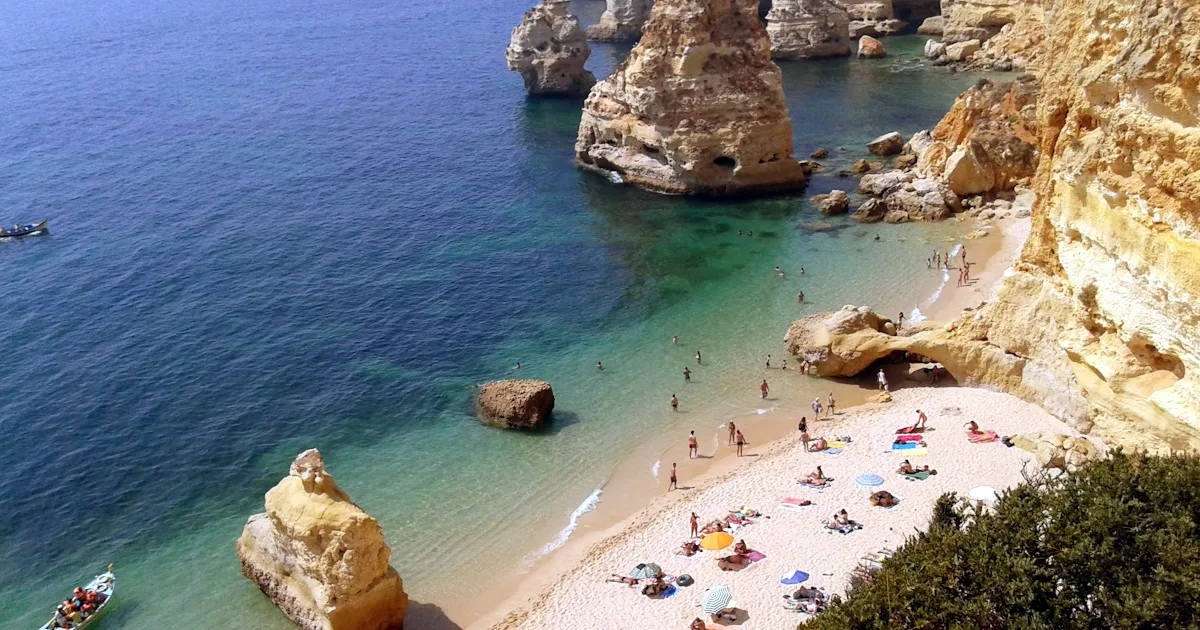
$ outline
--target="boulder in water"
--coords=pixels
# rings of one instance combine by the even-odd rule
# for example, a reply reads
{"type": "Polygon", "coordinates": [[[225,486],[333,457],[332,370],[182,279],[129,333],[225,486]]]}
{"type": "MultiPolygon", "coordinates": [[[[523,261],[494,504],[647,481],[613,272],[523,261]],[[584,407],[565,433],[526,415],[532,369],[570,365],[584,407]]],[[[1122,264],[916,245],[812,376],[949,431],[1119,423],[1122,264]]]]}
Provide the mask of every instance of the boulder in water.
{"type": "Polygon", "coordinates": [[[534,380],[504,380],[487,383],[480,388],[477,404],[480,419],[490,425],[507,429],[537,429],[541,427],[554,408],[555,400],[550,384],[544,381],[534,380]]]}

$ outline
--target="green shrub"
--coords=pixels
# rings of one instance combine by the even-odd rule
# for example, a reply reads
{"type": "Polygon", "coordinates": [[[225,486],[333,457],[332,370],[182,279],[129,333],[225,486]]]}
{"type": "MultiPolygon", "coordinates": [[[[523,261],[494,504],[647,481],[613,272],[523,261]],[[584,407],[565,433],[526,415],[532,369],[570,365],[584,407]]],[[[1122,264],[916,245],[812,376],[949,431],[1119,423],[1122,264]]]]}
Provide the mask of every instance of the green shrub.
{"type": "Polygon", "coordinates": [[[1195,455],[1164,457],[1118,454],[1086,466],[1072,476],[1034,478],[1007,493],[989,513],[980,513],[948,494],[938,499],[930,529],[909,539],[867,584],[857,583],[846,599],[832,604],[824,614],[800,626],[805,630],[926,629],[1032,629],[1061,630],[1104,628],[1173,629],[1200,628],[1200,460],[1195,455]]]}

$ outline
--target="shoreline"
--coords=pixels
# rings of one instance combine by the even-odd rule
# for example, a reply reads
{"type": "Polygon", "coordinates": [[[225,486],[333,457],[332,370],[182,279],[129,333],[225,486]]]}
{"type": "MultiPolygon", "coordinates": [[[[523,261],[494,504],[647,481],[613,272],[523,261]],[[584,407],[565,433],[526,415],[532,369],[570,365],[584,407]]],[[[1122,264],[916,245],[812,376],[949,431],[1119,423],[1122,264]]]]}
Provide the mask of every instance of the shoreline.
{"type": "MultiPolygon", "coordinates": [[[[723,420],[753,427],[751,450],[760,456],[737,458],[718,433],[714,438],[716,449],[706,457],[690,461],[684,446],[656,447],[668,433],[620,461],[611,476],[570,515],[568,527],[573,528],[561,544],[530,559],[513,583],[496,587],[475,599],[482,607],[450,610],[466,630],[517,628],[506,619],[544,599],[548,588],[564,576],[577,570],[580,561],[596,552],[592,550],[632,526],[639,517],[667,509],[683,497],[708,488],[753,463],[794,445],[792,438],[799,418],[813,415],[803,405],[799,409],[779,403],[770,409],[731,415],[723,420]],[[666,492],[667,460],[679,462],[681,493],[666,492]],[[653,487],[647,486],[641,464],[654,455],[654,465],[661,468],[653,487]]],[[[965,308],[993,298],[1007,269],[1015,262],[1029,234],[1029,218],[988,220],[964,219],[964,233],[948,241],[968,244],[971,262],[979,269],[970,286],[949,288],[949,279],[931,296],[920,297],[918,303],[925,320],[948,322],[958,317],[965,308]],[[987,230],[987,236],[967,240],[967,235],[987,230]]],[[[874,390],[874,379],[866,373],[854,379],[821,379],[840,401],[838,418],[817,421],[816,431],[835,429],[864,410],[878,407],[865,400],[874,390]]],[[[711,447],[705,435],[699,435],[701,454],[711,447]]],[[[896,375],[892,382],[920,386],[896,375]]]]}

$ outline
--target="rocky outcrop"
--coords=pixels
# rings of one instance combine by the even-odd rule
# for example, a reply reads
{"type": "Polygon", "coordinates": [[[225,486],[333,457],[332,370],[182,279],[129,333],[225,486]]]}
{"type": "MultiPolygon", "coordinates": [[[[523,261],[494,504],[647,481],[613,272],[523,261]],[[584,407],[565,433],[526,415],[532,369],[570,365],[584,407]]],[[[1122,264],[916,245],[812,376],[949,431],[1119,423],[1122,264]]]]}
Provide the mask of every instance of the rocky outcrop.
{"type": "Polygon", "coordinates": [[[876,138],[868,143],[867,148],[872,155],[883,157],[899,154],[903,149],[905,142],[902,136],[897,132],[891,132],[876,138]]]}
{"type": "Polygon", "coordinates": [[[861,58],[876,58],[886,56],[886,52],[881,42],[873,37],[865,35],[860,38],[858,47],[857,56],[861,58]]]}
{"type": "Polygon", "coordinates": [[[973,40],[985,41],[996,35],[1004,25],[1014,22],[1025,9],[1026,2],[1022,0],[941,0],[941,14],[944,18],[943,33],[943,41],[949,43],[973,40]]]}
{"type": "Polygon", "coordinates": [[[853,220],[863,223],[876,223],[883,220],[887,211],[886,205],[882,200],[873,198],[864,202],[851,216],[853,220]]]}
{"type": "Polygon", "coordinates": [[[770,42],[758,17],[756,0],[658,0],[638,44],[609,78],[595,85],[585,104],[576,145],[576,163],[582,167],[655,192],[717,196],[789,190],[804,186],[804,172],[792,155],[792,127],[784,99],[780,69],[770,59],[770,42]]]}
{"type": "Polygon", "coordinates": [[[520,73],[530,94],[586,94],[595,83],[595,77],[583,67],[591,52],[584,32],[576,18],[567,13],[570,0],[542,0],[541,4],[529,10],[524,16],[521,24],[514,28],[506,55],[509,69],[520,73]]]}
{"type": "Polygon", "coordinates": [[[921,35],[934,36],[940,37],[943,33],[944,25],[944,17],[937,15],[926,19],[918,26],[917,33],[921,35]]]}
{"type": "Polygon", "coordinates": [[[849,35],[853,40],[865,35],[872,36],[893,34],[903,30],[908,24],[895,18],[891,0],[833,0],[846,12],[850,20],[849,25],[849,35]]]}
{"type": "Polygon", "coordinates": [[[606,9],[602,14],[598,24],[593,25],[587,29],[587,38],[596,41],[621,42],[634,42],[640,38],[643,26],[651,11],[653,4],[653,0],[606,0],[606,9]]]}
{"type": "Polygon", "coordinates": [[[822,215],[829,216],[846,213],[849,207],[850,200],[846,192],[839,190],[833,190],[829,194],[813,196],[812,200],[813,204],[822,215]]]}
{"type": "Polygon", "coordinates": [[[776,0],[767,16],[767,30],[771,43],[772,57],[779,59],[809,59],[842,56],[848,56],[851,52],[849,37],[849,17],[845,10],[831,0],[776,0]]]}
{"type": "Polygon", "coordinates": [[[1015,21],[1002,27],[997,35],[986,41],[978,52],[971,56],[969,68],[981,70],[1016,71],[1036,71],[1040,68],[1046,33],[1046,12],[1038,3],[1027,2],[1022,5],[1015,21]]]}
{"type": "Polygon", "coordinates": [[[554,407],[555,401],[552,389],[549,383],[536,380],[504,380],[491,382],[480,387],[477,402],[479,417],[484,422],[500,428],[513,429],[539,429],[549,417],[554,407]]]}
{"type": "Polygon", "coordinates": [[[302,630],[401,630],[408,603],[400,577],[389,564],[390,554],[378,522],[350,500],[326,471],[320,453],[313,448],[297,456],[288,475],[266,494],[266,512],[250,517],[236,546],[244,573],[302,630]]]}
{"type": "Polygon", "coordinates": [[[1103,455],[1103,450],[1095,445],[1086,437],[1046,431],[1016,435],[1012,439],[1013,446],[1035,454],[1038,463],[1045,469],[1057,469],[1073,473],[1082,465],[1103,455]]]}
{"type": "Polygon", "coordinates": [[[981,80],[957,99],[950,111],[932,131],[930,144],[919,147],[918,173],[925,177],[945,182],[954,193],[961,196],[984,194],[1012,190],[1016,185],[1032,178],[1038,166],[1036,105],[1039,92],[1037,81],[1027,75],[1013,82],[995,83],[989,80],[981,80]]]}

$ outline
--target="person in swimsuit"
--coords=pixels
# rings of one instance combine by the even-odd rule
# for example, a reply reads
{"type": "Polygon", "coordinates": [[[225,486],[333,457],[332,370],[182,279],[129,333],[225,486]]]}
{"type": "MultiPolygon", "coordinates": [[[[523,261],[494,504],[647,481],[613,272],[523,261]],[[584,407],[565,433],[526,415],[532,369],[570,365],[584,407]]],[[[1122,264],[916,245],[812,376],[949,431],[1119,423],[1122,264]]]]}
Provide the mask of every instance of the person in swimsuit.
{"type": "Polygon", "coordinates": [[[677,344],[678,342],[678,335],[674,335],[672,341],[673,344],[677,344]]]}
{"type": "Polygon", "coordinates": [[[769,387],[767,381],[764,379],[760,385],[761,395],[763,399],[767,398],[769,391],[769,387]]]}
{"type": "Polygon", "coordinates": [[[770,364],[771,356],[769,353],[766,358],[765,365],[765,367],[770,368],[770,364]]]}
{"type": "Polygon", "coordinates": [[[673,462],[670,475],[670,482],[668,490],[669,491],[677,489],[677,471],[676,464],[673,462]]]}
{"type": "Polygon", "coordinates": [[[691,431],[688,439],[689,455],[689,459],[695,459],[698,455],[698,445],[697,440],[694,431],[691,431]]]}
{"type": "Polygon", "coordinates": [[[802,417],[798,425],[798,431],[802,433],[807,433],[807,422],[806,417],[802,417]]]}
{"type": "Polygon", "coordinates": [[[696,357],[697,363],[698,365],[702,364],[702,360],[701,353],[699,350],[696,353],[696,357]]]}
{"type": "Polygon", "coordinates": [[[685,366],[684,371],[683,369],[683,374],[685,378],[685,382],[690,382],[690,377],[691,373],[690,369],[685,366]]]}
{"type": "Polygon", "coordinates": [[[879,386],[879,391],[888,391],[888,381],[886,375],[881,367],[877,375],[877,379],[879,386]]]}
{"type": "Polygon", "coordinates": [[[728,445],[733,445],[735,442],[736,425],[731,421],[728,426],[728,445]]]}
{"type": "Polygon", "coordinates": [[[602,362],[598,361],[597,366],[597,368],[599,371],[603,371],[604,369],[602,362]]]}
{"type": "Polygon", "coordinates": [[[743,456],[743,448],[746,442],[742,433],[739,429],[736,433],[736,438],[737,456],[743,456]]]}
{"type": "Polygon", "coordinates": [[[835,415],[835,407],[836,403],[832,392],[830,392],[827,398],[827,409],[830,416],[835,415]]]}
{"type": "Polygon", "coordinates": [[[803,303],[804,301],[804,294],[802,291],[797,294],[797,302],[799,303],[803,303]]]}
{"type": "Polygon", "coordinates": [[[918,409],[917,411],[918,417],[918,422],[914,426],[914,428],[925,428],[928,419],[926,415],[922,411],[918,409]]]}
{"type": "Polygon", "coordinates": [[[692,511],[690,518],[690,536],[694,538],[698,537],[698,518],[696,513],[692,511]]]}
{"type": "Polygon", "coordinates": [[[673,394],[670,400],[671,406],[674,412],[678,410],[679,401],[676,395],[673,394]]]}

